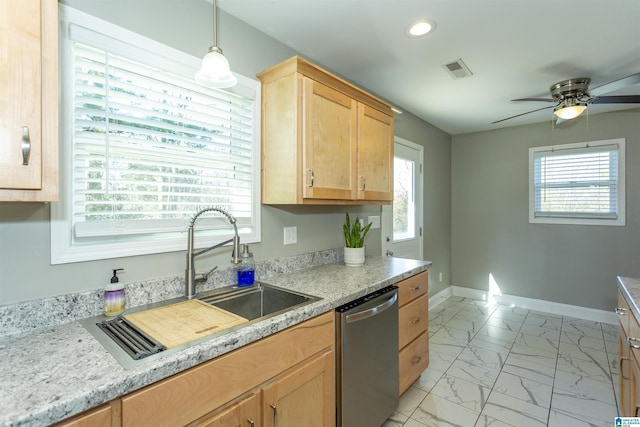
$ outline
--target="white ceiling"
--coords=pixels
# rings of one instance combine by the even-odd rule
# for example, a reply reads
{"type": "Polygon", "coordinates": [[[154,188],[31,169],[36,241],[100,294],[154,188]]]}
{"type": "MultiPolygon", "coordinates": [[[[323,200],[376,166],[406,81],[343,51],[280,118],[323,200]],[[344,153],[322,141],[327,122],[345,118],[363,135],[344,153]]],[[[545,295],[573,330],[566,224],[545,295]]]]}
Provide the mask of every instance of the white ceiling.
{"type": "MultiPolygon", "coordinates": [[[[569,78],[588,77],[592,79],[591,88],[640,72],[640,0],[217,0],[221,9],[298,51],[305,57],[378,95],[403,110],[410,112],[450,134],[458,134],[551,120],[552,108],[493,125],[493,121],[553,104],[537,102],[510,102],[514,98],[533,97],[550,98],[549,88],[552,84],[569,78]],[[422,38],[409,38],[404,34],[405,26],[418,19],[429,19],[437,22],[436,32],[422,38]],[[455,81],[442,66],[461,57],[474,75],[455,81]]],[[[622,105],[590,105],[589,114],[627,108],[639,108],[640,104],[622,105]]],[[[640,94],[639,83],[614,94],[640,94]]]]}

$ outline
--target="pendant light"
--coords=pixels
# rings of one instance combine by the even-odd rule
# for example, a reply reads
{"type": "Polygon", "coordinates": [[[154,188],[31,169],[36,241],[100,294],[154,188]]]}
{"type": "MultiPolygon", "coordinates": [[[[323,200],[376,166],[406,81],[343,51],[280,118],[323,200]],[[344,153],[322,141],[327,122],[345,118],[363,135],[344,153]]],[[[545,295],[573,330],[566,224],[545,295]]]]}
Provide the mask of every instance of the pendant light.
{"type": "Polygon", "coordinates": [[[217,13],[216,0],[213,0],[213,45],[209,48],[208,53],[204,56],[200,70],[195,74],[195,80],[202,85],[215,88],[228,88],[233,86],[237,83],[237,79],[231,72],[228,61],[224,56],[222,51],[217,45],[217,13]]]}

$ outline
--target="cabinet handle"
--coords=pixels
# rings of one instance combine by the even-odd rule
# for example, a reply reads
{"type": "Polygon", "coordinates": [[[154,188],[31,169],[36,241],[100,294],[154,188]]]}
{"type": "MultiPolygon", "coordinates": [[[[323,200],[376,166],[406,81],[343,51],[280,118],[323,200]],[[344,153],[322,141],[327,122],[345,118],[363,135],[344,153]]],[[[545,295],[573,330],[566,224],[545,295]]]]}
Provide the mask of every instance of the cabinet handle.
{"type": "Polygon", "coordinates": [[[274,418],[274,427],[277,427],[278,423],[277,418],[277,408],[275,404],[270,404],[270,406],[273,410],[274,418]]]}
{"type": "Polygon", "coordinates": [[[626,310],[625,308],[617,307],[615,309],[615,313],[622,316],[626,315],[626,310]]]}
{"type": "Polygon", "coordinates": [[[632,341],[637,342],[635,341],[640,341],[640,339],[629,337],[627,339],[629,347],[636,349],[640,349],[640,345],[631,343],[632,341]]]}
{"type": "Polygon", "coordinates": [[[421,316],[420,316],[416,318],[412,321],[412,324],[418,324],[421,320],[421,316]]]}
{"type": "Polygon", "coordinates": [[[410,288],[411,291],[416,291],[420,290],[422,286],[420,285],[422,284],[419,284],[415,287],[410,288]]]}
{"type": "Polygon", "coordinates": [[[255,423],[253,419],[252,418],[248,418],[247,421],[248,422],[250,426],[255,426],[255,423]]]}
{"type": "Polygon", "coordinates": [[[619,368],[620,366],[620,375],[622,379],[627,380],[630,378],[626,377],[625,377],[622,365],[623,360],[624,361],[629,361],[630,359],[626,357],[620,357],[619,368]]]}
{"type": "Polygon", "coordinates": [[[366,187],[366,176],[362,176],[362,191],[365,191],[366,187]]]}
{"type": "Polygon", "coordinates": [[[30,156],[31,149],[31,145],[30,141],[29,130],[25,125],[22,129],[22,135],[21,144],[22,156],[23,160],[22,165],[28,165],[30,156]]]}
{"type": "Polygon", "coordinates": [[[422,357],[420,356],[415,356],[411,361],[412,365],[417,365],[422,359],[422,357]]]}
{"type": "Polygon", "coordinates": [[[313,168],[307,170],[310,171],[310,184],[306,185],[309,187],[313,187],[314,186],[315,176],[313,168]]]}
{"type": "Polygon", "coordinates": [[[635,413],[635,417],[638,417],[638,414],[640,410],[640,405],[637,405],[636,408],[635,413]]]}

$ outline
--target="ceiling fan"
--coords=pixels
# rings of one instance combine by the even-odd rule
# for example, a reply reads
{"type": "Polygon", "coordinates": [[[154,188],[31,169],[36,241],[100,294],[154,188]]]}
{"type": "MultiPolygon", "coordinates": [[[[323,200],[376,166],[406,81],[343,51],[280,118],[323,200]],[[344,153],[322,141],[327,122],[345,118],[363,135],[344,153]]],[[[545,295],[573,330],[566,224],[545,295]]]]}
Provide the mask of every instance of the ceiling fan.
{"type": "Polygon", "coordinates": [[[552,98],[526,98],[514,99],[511,101],[532,101],[551,102],[555,104],[516,115],[492,122],[493,124],[538,111],[546,109],[553,108],[554,114],[561,119],[568,120],[577,117],[582,114],[589,104],[615,104],[636,103],[640,104],[640,95],[600,96],[635,84],[640,83],[640,73],[639,73],[608,83],[593,89],[589,91],[589,86],[591,79],[584,77],[565,80],[552,85],[550,88],[552,98]]]}

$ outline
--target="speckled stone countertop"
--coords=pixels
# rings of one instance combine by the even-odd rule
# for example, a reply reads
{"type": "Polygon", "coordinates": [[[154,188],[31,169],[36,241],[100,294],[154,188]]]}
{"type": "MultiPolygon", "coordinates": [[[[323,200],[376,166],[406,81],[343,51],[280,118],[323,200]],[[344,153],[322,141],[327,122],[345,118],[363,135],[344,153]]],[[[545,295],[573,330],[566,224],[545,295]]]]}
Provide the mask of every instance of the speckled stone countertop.
{"type": "Polygon", "coordinates": [[[640,309],[638,305],[640,302],[640,279],[634,278],[630,278],[622,277],[618,276],[618,287],[622,293],[636,318],[640,321],[640,309]]]}
{"type": "Polygon", "coordinates": [[[347,302],[428,269],[431,262],[383,257],[368,257],[363,267],[353,268],[338,264],[327,264],[291,273],[270,277],[266,283],[309,294],[322,298],[316,302],[223,335],[215,336],[209,340],[125,370],[78,321],[31,332],[0,338],[0,426],[46,426],[111,400],[284,329],[331,310],[347,302]]]}

